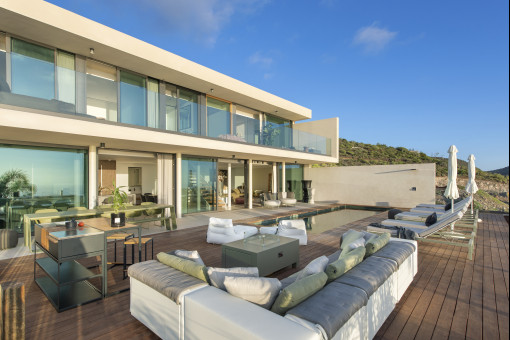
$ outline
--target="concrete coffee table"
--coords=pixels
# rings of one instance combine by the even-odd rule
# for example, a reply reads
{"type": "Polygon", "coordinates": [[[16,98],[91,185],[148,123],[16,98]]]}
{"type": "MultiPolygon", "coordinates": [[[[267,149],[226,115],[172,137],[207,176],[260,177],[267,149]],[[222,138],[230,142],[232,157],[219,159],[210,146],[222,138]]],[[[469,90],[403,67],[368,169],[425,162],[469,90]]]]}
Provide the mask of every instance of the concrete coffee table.
{"type": "Polygon", "coordinates": [[[267,234],[258,234],[247,238],[222,245],[222,265],[224,268],[239,267],[258,267],[260,276],[265,276],[291,265],[295,268],[298,264],[299,260],[299,242],[297,239],[267,234]]]}

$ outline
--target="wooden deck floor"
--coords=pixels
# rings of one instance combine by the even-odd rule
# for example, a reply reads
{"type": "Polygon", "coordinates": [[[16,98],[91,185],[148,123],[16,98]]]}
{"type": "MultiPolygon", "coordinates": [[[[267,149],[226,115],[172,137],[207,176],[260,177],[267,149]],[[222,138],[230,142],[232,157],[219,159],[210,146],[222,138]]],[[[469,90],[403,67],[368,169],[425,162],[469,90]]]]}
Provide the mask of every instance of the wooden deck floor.
{"type": "MultiPolygon", "coordinates": [[[[443,246],[427,243],[419,243],[419,271],[412,284],[376,336],[379,339],[490,339],[509,339],[509,225],[502,214],[481,214],[482,221],[477,234],[474,261],[467,260],[467,249],[454,246],[443,246]]],[[[26,339],[152,339],[157,337],[129,314],[129,293],[125,292],[58,314],[33,281],[33,256],[19,258],[0,261],[0,282],[11,281],[23,281],[26,287],[26,339]]],[[[220,246],[205,243],[206,226],[158,234],[154,236],[155,253],[177,249],[197,249],[208,266],[221,266],[220,246]]],[[[386,213],[382,213],[355,223],[335,228],[321,234],[310,235],[308,246],[300,246],[300,266],[296,269],[287,268],[272,275],[281,279],[305,266],[308,262],[320,255],[333,253],[338,247],[338,237],[349,228],[361,229],[369,223],[385,219],[386,213]]],[[[109,285],[119,288],[127,287],[128,280],[123,281],[118,270],[109,276],[109,285]]]]}

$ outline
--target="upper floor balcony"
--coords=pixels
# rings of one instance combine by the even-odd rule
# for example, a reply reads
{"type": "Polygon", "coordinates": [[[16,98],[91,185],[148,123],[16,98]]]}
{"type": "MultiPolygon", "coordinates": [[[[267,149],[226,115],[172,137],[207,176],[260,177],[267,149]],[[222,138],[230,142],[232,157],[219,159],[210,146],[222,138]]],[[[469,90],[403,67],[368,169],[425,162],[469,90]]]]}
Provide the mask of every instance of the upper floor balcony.
{"type": "Polygon", "coordinates": [[[11,42],[11,53],[0,47],[0,103],[18,107],[61,113],[94,119],[156,129],[156,130],[216,138],[222,140],[318,154],[318,155],[332,156],[331,138],[301,130],[290,121],[277,116],[259,111],[203,93],[192,90],[86,58],[79,58],[73,54],[37,45],[13,38],[11,42]]]}

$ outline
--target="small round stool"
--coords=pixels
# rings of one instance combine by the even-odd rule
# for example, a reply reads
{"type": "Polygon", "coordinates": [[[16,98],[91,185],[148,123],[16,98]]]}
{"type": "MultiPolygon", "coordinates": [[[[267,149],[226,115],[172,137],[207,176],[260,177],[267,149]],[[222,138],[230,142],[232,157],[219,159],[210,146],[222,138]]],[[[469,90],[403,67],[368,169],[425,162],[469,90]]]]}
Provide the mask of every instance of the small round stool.
{"type": "MultiPolygon", "coordinates": [[[[123,278],[125,279],[127,276],[127,265],[131,265],[135,263],[134,248],[134,246],[139,244],[139,241],[138,237],[134,237],[124,241],[124,269],[123,278]],[[126,258],[126,248],[127,244],[132,246],[131,253],[132,257],[131,258],[131,263],[127,263],[126,258]]],[[[148,237],[142,237],[141,240],[141,245],[143,245],[145,249],[144,248],[145,256],[145,260],[147,260],[147,244],[151,242],[151,259],[153,259],[154,258],[154,254],[153,239],[148,237]]]]}
{"type": "Polygon", "coordinates": [[[0,232],[0,250],[12,248],[16,247],[18,243],[18,234],[16,230],[8,229],[1,229],[0,232]]]}

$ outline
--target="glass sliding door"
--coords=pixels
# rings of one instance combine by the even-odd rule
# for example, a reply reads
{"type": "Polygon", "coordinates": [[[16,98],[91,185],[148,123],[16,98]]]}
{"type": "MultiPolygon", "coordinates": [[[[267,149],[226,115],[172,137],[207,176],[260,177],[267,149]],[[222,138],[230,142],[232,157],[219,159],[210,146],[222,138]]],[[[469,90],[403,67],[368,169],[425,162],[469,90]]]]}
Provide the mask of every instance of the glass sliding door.
{"type": "Polygon", "coordinates": [[[182,132],[192,134],[198,134],[198,94],[189,90],[179,88],[179,131],[182,132]]]}
{"type": "Polygon", "coordinates": [[[120,71],[120,122],[128,124],[143,126],[147,126],[147,88],[146,84],[147,82],[145,77],[125,71],[120,71]]]}
{"type": "Polygon", "coordinates": [[[237,105],[236,106],[235,114],[233,116],[233,134],[249,143],[255,144],[259,144],[260,140],[260,127],[259,114],[257,111],[237,105]]]}
{"type": "Polygon", "coordinates": [[[54,50],[13,38],[11,40],[11,75],[12,93],[18,94],[50,100],[55,98],[55,54],[54,50]]]}
{"type": "Polygon", "coordinates": [[[208,158],[202,158],[182,157],[182,213],[185,214],[197,212],[209,211],[217,209],[217,164],[216,160],[208,158]]]}
{"type": "Polygon", "coordinates": [[[0,229],[7,228],[23,232],[23,227],[22,223],[24,214],[33,213],[40,209],[56,209],[60,211],[64,211],[71,207],[86,206],[88,195],[87,154],[85,150],[32,147],[0,144],[0,188],[0,229]]]}
{"type": "Polygon", "coordinates": [[[231,104],[227,102],[210,97],[207,97],[207,136],[211,137],[215,137],[225,136],[230,134],[230,108],[231,104]]]}
{"type": "Polygon", "coordinates": [[[87,90],[87,114],[97,118],[112,121],[117,121],[117,76],[117,71],[115,67],[90,60],[87,60],[86,68],[87,68],[86,84],[87,90]]]}
{"type": "Polygon", "coordinates": [[[164,120],[165,124],[159,127],[171,131],[177,131],[178,113],[178,108],[177,89],[175,85],[165,84],[165,94],[164,98],[165,102],[165,113],[164,120]]]}
{"type": "MultiPolygon", "coordinates": [[[[303,166],[298,164],[285,165],[285,177],[286,181],[285,185],[286,191],[294,192],[295,198],[300,202],[303,198],[302,181],[304,178],[303,166]]],[[[281,165],[280,168],[280,174],[279,176],[281,180],[281,165]]]]}

